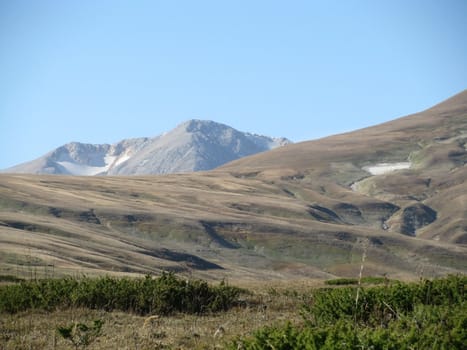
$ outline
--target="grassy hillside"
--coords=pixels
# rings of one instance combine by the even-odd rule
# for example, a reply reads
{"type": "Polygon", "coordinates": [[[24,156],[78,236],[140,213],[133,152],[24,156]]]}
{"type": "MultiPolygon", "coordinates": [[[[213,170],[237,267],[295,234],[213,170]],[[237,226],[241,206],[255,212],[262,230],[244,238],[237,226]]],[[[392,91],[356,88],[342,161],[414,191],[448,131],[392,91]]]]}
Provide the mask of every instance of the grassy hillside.
{"type": "Polygon", "coordinates": [[[205,174],[153,178],[89,178],[13,175],[2,175],[2,209],[0,213],[1,265],[5,274],[16,275],[79,273],[95,274],[104,271],[115,273],[145,273],[165,270],[195,274],[200,277],[245,279],[252,278],[278,278],[304,276],[324,278],[330,274],[356,276],[364,249],[368,257],[368,273],[385,273],[400,277],[417,275],[422,268],[425,274],[433,275],[466,270],[466,248],[461,245],[411,237],[380,229],[381,221],[389,219],[398,207],[386,202],[359,196],[352,202],[330,199],[310,189],[294,184],[294,180],[279,180],[275,182],[205,174]]]}
{"type": "Polygon", "coordinates": [[[79,177],[0,174],[0,273],[17,277],[56,276],[71,274],[143,274],[169,271],[210,279],[227,278],[237,280],[354,277],[358,274],[362,255],[366,256],[365,274],[405,278],[442,275],[467,271],[467,167],[467,91],[429,110],[374,127],[313,141],[290,145],[237,161],[212,172],[141,177],[79,177]],[[408,168],[376,175],[370,170],[382,165],[389,168],[394,164],[411,164],[408,168]]]}

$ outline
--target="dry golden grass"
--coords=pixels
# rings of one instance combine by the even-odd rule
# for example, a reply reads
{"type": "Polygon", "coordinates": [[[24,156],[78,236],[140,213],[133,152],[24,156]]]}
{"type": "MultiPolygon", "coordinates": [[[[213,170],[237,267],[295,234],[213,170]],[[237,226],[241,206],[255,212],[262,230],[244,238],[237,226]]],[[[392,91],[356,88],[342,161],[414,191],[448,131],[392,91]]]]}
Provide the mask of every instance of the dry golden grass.
{"type": "Polygon", "coordinates": [[[58,334],[56,328],[77,322],[90,325],[96,319],[104,321],[101,335],[87,349],[160,349],[164,348],[177,349],[222,349],[225,344],[241,336],[249,335],[255,330],[267,325],[282,324],[288,321],[297,324],[301,322],[299,311],[304,301],[304,296],[315,286],[320,285],[319,281],[297,280],[287,282],[270,282],[264,283],[245,281],[241,284],[245,287],[250,287],[254,294],[245,297],[244,306],[235,308],[227,312],[201,316],[180,314],[166,317],[154,315],[144,317],[122,312],[107,312],[84,309],[73,309],[50,312],[29,311],[14,315],[0,314],[0,350],[19,349],[71,349],[70,343],[58,334]]]}
{"type": "Polygon", "coordinates": [[[51,268],[54,275],[114,273],[143,274],[170,270],[207,279],[288,279],[303,276],[314,278],[327,278],[344,271],[338,266],[356,264],[361,249],[358,242],[367,237],[374,237],[369,253],[369,260],[376,268],[374,274],[417,274],[407,255],[407,251],[412,250],[423,256],[425,251],[434,256],[450,254],[452,258],[457,260],[456,264],[426,260],[426,271],[434,271],[434,275],[466,269],[465,248],[440,242],[416,239],[384,231],[376,225],[381,222],[380,214],[373,209],[380,201],[344,190],[340,201],[320,194],[295,180],[279,180],[243,179],[217,173],[136,178],[94,178],[16,175],[0,175],[2,200],[0,212],[0,270],[1,274],[25,276],[50,274],[51,268]],[[343,202],[360,207],[366,220],[357,225],[344,225],[340,222],[322,222],[309,215],[309,205],[331,208],[343,202]],[[212,269],[206,264],[215,264],[223,268],[212,269]]]}

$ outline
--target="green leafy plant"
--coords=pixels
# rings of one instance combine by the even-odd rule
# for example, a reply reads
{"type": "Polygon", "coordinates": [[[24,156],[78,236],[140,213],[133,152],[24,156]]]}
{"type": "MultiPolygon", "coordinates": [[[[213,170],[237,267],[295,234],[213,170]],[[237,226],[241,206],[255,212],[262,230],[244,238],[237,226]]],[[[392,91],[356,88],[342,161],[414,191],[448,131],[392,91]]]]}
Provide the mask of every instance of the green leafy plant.
{"type": "Polygon", "coordinates": [[[312,291],[312,303],[304,305],[302,313],[304,320],[303,324],[293,325],[289,323],[285,325],[260,329],[250,338],[238,339],[229,345],[230,350],[240,346],[244,349],[393,349],[464,349],[467,342],[467,276],[449,276],[448,277],[434,280],[422,280],[417,283],[407,283],[397,282],[384,286],[360,288],[359,304],[354,303],[358,291],[357,287],[325,288],[312,291]]]}
{"type": "Polygon", "coordinates": [[[142,315],[151,314],[165,315],[177,312],[196,314],[211,312],[223,311],[235,305],[242,290],[222,282],[217,286],[213,286],[204,281],[198,280],[183,280],[170,273],[165,273],[156,279],[148,275],[144,278],[116,278],[108,276],[96,278],[71,278],[24,281],[18,284],[0,286],[0,312],[15,313],[30,309],[40,309],[50,311],[58,308],[79,307],[108,311],[117,310],[134,312],[142,315]]]}
{"type": "MultiPolygon", "coordinates": [[[[342,285],[357,285],[360,279],[356,278],[338,278],[336,279],[327,280],[326,279],[325,284],[329,285],[333,285],[337,286],[342,285]]],[[[361,277],[361,283],[364,284],[381,284],[390,282],[387,278],[383,277],[378,277],[369,276],[365,277],[361,277]]]]}
{"type": "Polygon", "coordinates": [[[7,275],[0,275],[0,282],[19,282],[24,280],[23,278],[15,277],[17,276],[7,275]]]}
{"type": "Polygon", "coordinates": [[[88,346],[101,335],[102,326],[104,322],[101,320],[95,320],[91,325],[87,325],[83,323],[74,323],[67,326],[63,326],[57,327],[57,333],[63,338],[69,341],[75,349],[83,348],[84,349],[88,346]]]}

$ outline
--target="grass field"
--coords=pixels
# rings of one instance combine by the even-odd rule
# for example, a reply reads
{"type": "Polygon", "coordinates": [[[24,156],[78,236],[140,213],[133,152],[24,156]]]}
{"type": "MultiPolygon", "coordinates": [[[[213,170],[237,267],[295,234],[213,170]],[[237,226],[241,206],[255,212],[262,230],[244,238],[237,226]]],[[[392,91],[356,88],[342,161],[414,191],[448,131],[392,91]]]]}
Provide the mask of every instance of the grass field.
{"type": "Polygon", "coordinates": [[[15,313],[1,312],[0,317],[0,349],[73,349],[72,344],[58,334],[57,328],[76,323],[92,325],[95,320],[103,321],[101,335],[86,348],[93,349],[207,349],[224,348],[237,337],[251,335],[252,331],[265,326],[278,325],[288,321],[299,323],[301,319],[299,313],[305,293],[315,286],[322,285],[322,282],[310,280],[297,280],[292,282],[264,282],[238,281],[237,285],[249,291],[238,296],[239,304],[223,312],[209,312],[201,314],[193,314],[178,312],[169,315],[151,314],[140,315],[130,312],[96,310],[82,307],[67,307],[51,311],[37,310],[27,310],[15,313]]]}
{"type": "MultiPolygon", "coordinates": [[[[467,278],[460,276],[453,276],[440,280],[422,280],[416,284],[377,279],[368,279],[359,287],[353,286],[355,281],[342,279],[326,284],[321,281],[303,280],[285,282],[237,282],[243,292],[235,296],[235,303],[225,311],[194,313],[179,311],[166,314],[148,312],[142,315],[134,312],[106,311],[101,308],[75,307],[61,307],[48,311],[33,309],[17,312],[0,312],[0,339],[1,349],[190,349],[301,349],[307,346],[311,349],[354,349],[358,345],[372,344],[374,349],[395,349],[399,346],[411,346],[419,350],[427,331],[417,331],[416,327],[423,327],[434,333],[429,340],[433,349],[461,349],[462,342],[467,339],[467,278]],[[71,333],[70,339],[65,337],[60,332],[68,328],[71,333]],[[99,332],[92,334],[95,324],[99,325],[99,332]],[[407,332],[410,336],[400,336],[398,332],[407,332]],[[355,297],[358,293],[360,297],[355,308],[355,297]],[[312,347],[321,342],[321,347],[312,347]],[[75,342],[70,341],[72,335],[75,342]]],[[[17,282],[5,282],[0,288],[2,293],[17,282]]]]}

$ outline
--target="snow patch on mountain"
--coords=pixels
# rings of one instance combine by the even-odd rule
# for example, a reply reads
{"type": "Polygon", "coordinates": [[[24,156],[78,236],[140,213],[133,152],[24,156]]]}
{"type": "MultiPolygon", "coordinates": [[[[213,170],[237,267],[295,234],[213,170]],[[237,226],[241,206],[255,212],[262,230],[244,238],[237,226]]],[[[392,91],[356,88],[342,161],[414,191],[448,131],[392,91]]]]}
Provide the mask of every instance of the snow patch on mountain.
{"type": "Polygon", "coordinates": [[[363,170],[368,171],[370,174],[375,175],[380,175],[384,174],[398,170],[408,169],[412,166],[411,162],[399,162],[397,163],[379,163],[374,165],[368,166],[363,167],[363,170]]]}
{"type": "Polygon", "coordinates": [[[190,120],[179,125],[175,129],[152,138],[125,139],[113,145],[105,144],[98,145],[73,142],[60,147],[38,159],[7,169],[6,172],[45,174],[60,174],[88,176],[97,175],[128,175],[161,174],[209,170],[234,160],[285,145],[292,142],[284,138],[273,138],[265,136],[241,132],[226,125],[211,121],[199,120],[190,120]]]}
{"type": "Polygon", "coordinates": [[[59,164],[68,172],[71,174],[81,176],[90,176],[97,175],[104,172],[108,170],[108,166],[100,167],[86,166],[88,165],[79,164],[71,162],[64,161],[62,162],[56,162],[59,164]]]}

